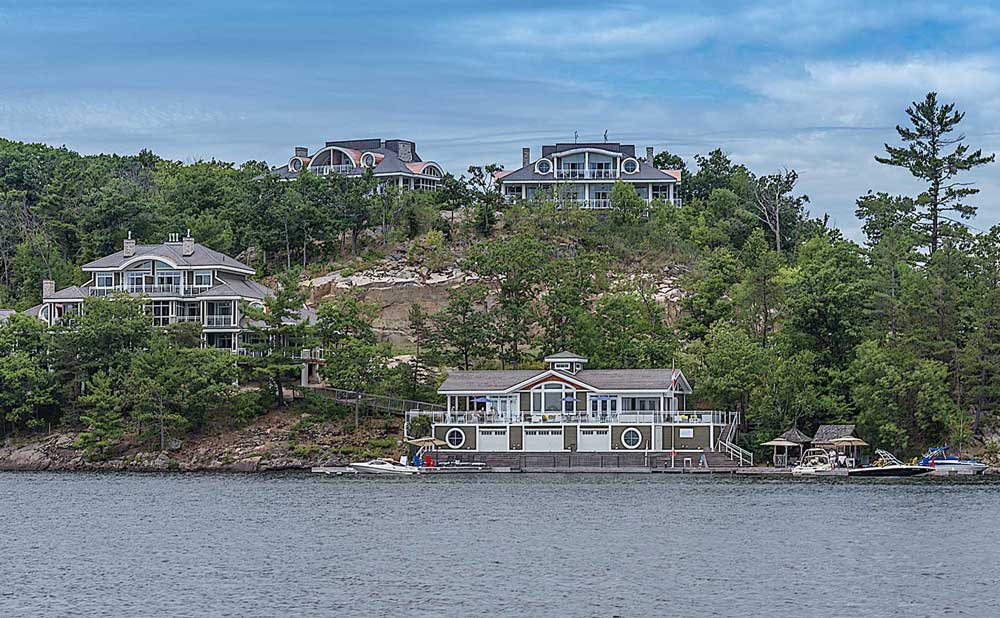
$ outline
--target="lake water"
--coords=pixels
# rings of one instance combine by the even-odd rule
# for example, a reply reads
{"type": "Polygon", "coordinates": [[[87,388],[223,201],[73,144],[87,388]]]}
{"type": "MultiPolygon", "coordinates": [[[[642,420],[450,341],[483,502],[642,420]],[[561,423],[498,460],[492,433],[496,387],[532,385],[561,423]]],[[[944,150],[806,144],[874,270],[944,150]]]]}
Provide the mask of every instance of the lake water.
{"type": "Polygon", "coordinates": [[[226,617],[401,616],[907,616],[1000,616],[1000,480],[872,482],[657,475],[487,475],[400,479],[319,477],[308,475],[172,475],[0,473],[0,616],[226,617]]]}

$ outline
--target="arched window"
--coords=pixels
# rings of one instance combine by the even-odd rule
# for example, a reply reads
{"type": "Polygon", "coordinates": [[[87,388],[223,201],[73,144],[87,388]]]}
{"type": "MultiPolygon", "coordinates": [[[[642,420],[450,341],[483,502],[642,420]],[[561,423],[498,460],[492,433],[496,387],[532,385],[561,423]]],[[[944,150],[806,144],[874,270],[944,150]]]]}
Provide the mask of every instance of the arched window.
{"type": "Polygon", "coordinates": [[[552,413],[574,412],[576,408],[576,392],[573,386],[562,382],[547,382],[532,388],[532,411],[552,413]]]}

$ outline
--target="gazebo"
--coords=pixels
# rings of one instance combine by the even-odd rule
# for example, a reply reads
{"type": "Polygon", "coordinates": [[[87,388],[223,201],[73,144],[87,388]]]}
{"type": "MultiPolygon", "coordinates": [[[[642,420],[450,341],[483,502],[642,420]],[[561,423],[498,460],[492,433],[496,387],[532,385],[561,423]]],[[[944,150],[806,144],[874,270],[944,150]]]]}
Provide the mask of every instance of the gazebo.
{"type": "Polygon", "coordinates": [[[782,446],[784,449],[780,465],[784,466],[788,466],[788,447],[798,447],[800,457],[803,450],[803,445],[812,442],[813,439],[808,436],[796,427],[793,427],[782,434],[778,437],[770,441],[763,443],[762,446],[772,446],[774,450],[773,459],[776,465],[779,465],[779,459],[777,453],[777,447],[782,446]]]}

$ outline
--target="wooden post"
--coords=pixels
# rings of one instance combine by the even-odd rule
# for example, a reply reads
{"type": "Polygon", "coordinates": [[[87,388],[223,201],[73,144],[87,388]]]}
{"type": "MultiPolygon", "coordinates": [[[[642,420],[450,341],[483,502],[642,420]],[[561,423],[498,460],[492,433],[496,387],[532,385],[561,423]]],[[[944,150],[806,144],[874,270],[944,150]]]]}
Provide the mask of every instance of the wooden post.
{"type": "Polygon", "coordinates": [[[355,431],[359,430],[359,412],[361,396],[360,394],[357,394],[355,400],[355,408],[354,419],[355,431]]]}

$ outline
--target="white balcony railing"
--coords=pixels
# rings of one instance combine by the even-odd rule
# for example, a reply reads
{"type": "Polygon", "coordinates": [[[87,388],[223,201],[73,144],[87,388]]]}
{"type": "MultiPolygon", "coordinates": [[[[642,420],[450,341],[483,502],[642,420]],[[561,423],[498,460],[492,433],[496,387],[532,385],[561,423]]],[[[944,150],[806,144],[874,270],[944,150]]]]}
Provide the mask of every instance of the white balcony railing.
{"type": "Polygon", "coordinates": [[[169,285],[121,285],[117,286],[112,286],[94,287],[90,288],[90,295],[101,297],[111,295],[115,293],[122,292],[137,295],[160,296],[195,296],[211,288],[211,286],[191,286],[169,285]]]}
{"type": "Polygon", "coordinates": [[[331,173],[337,173],[344,174],[352,172],[356,167],[352,164],[340,164],[338,165],[333,165],[313,166],[308,168],[311,173],[322,175],[327,175],[331,173]]]}
{"type": "Polygon", "coordinates": [[[220,328],[231,327],[235,324],[233,316],[229,315],[207,315],[205,321],[205,326],[208,327],[220,328]]]}
{"type": "Polygon", "coordinates": [[[724,411],[672,411],[658,412],[650,411],[584,412],[521,412],[515,411],[507,412],[478,410],[472,411],[456,411],[436,411],[431,414],[433,422],[463,424],[545,424],[578,423],[608,424],[623,423],[667,423],[691,425],[726,424],[732,414],[724,411]]]}
{"type": "Polygon", "coordinates": [[[563,179],[614,179],[620,177],[617,168],[558,168],[555,172],[556,178],[563,179]]]}

